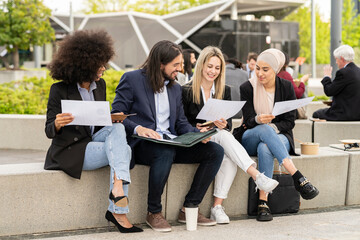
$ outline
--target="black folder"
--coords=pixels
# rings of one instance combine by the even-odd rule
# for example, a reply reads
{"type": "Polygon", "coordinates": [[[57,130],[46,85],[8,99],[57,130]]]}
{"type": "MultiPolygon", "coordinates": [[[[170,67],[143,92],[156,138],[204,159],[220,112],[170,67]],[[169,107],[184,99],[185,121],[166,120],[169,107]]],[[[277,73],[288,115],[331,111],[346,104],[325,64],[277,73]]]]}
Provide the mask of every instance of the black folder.
{"type": "Polygon", "coordinates": [[[136,135],[132,135],[132,137],[138,138],[154,142],[161,144],[165,144],[177,146],[182,147],[190,147],[213,135],[217,133],[217,129],[212,129],[206,132],[190,132],[179,136],[171,140],[161,139],[155,139],[136,135]]]}

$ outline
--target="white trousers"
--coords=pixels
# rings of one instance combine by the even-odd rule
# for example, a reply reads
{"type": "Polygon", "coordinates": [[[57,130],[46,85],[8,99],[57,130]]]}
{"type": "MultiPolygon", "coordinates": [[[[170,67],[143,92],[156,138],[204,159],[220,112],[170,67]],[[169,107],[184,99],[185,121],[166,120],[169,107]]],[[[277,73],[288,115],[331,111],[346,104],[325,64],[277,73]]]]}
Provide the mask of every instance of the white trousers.
{"type": "Polygon", "coordinates": [[[256,169],[256,164],[250,157],[247,152],[244,148],[234,137],[231,133],[225,130],[218,130],[218,133],[212,136],[211,141],[212,141],[220,145],[224,148],[224,158],[220,168],[215,178],[214,196],[223,199],[227,198],[227,195],[235,177],[237,172],[237,165],[246,173],[250,166],[254,166],[256,169]]]}

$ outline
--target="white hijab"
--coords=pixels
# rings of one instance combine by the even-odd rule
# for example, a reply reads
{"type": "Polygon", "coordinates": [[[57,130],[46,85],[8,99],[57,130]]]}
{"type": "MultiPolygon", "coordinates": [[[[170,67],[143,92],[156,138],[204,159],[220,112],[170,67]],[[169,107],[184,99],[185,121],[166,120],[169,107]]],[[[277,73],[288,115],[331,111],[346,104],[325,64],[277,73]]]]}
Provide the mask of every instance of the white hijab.
{"type": "MultiPolygon", "coordinates": [[[[258,79],[255,73],[249,80],[253,88],[253,103],[256,114],[271,114],[272,108],[273,104],[270,105],[269,102],[266,91],[264,87],[258,80],[258,79]]],[[[265,62],[270,65],[270,67],[275,71],[275,76],[280,71],[283,66],[285,62],[285,55],[278,49],[271,48],[264,51],[258,56],[257,61],[261,61],[265,62]]]]}

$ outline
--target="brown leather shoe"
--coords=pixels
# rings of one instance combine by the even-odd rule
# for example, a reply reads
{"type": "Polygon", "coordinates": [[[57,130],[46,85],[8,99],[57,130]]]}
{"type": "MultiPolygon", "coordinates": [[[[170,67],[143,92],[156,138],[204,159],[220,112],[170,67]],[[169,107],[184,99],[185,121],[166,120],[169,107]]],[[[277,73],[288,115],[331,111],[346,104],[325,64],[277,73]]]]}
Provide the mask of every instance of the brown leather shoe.
{"type": "MultiPolygon", "coordinates": [[[[212,226],[216,225],[216,221],[212,220],[208,218],[207,218],[199,212],[198,211],[198,215],[197,224],[200,226],[212,226]]],[[[178,222],[182,223],[186,223],[186,221],[185,212],[184,212],[180,209],[178,217],[178,222]]]]}
{"type": "Polygon", "coordinates": [[[161,232],[169,232],[171,231],[171,227],[164,217],[161,212],[157,213],[152,213],[148,212],[146,219],[146,222],[153,230],[161,232]]]}

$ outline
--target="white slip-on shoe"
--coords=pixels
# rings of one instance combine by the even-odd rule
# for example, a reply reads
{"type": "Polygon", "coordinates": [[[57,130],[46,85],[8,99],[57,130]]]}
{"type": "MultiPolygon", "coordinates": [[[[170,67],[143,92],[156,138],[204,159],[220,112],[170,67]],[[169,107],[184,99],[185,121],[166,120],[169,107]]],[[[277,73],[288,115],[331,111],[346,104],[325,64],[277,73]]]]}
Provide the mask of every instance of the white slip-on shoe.
{"type": "Polygon", "coordinates": [[[224,210],[226,209],[220,205],[216,205],[216,206],[211,208],[211,214],[210,219],[211,219],[217,222],[215,223],[222,224],[228,224],[230,222],[229,218],[226,214],[224,210]]]}
{"type": "Polygon", "coordinates": [[[271,193],[273,189],[275,189],[279,183],[279,182],[273,179],[266,176],[262,173],[258,173],[256,176],[256,178],[255,182],[257,186],[257,188],[264,191],[268,193],[271,193]]]}

